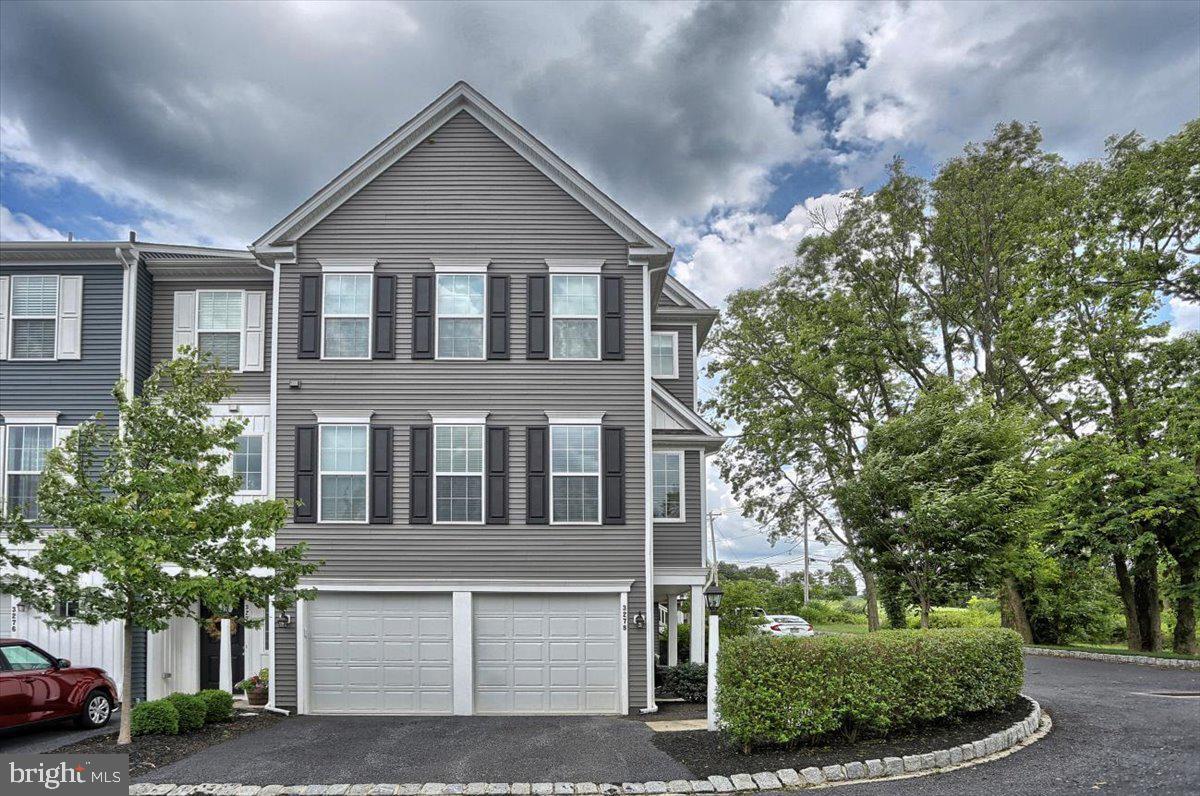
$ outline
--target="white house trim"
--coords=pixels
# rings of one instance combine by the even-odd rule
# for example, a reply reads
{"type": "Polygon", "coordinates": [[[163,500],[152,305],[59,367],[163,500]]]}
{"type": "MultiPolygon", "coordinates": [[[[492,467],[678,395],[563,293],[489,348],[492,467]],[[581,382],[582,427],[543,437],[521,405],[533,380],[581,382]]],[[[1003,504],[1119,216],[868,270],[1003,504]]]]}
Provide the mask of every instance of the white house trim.
{"type": "Polygon", "coordinates": [[[455,715],[472,715],[474,711],[473,706],[473,672],[474,668],[473,631],[473,604],[472,593],[468,591],[455,591],[452,596],[452,661],[453,683],[452,689],[453,711],[455,715]]]}
{"type": "Polygon", "coordinates": [[[374,414],[373,410],[368,410],[364,412],[354,413],[348,413],[317,410],[313,410],[314,415],[319,424],[358,425],[369,425],[374,414]]]}
{"type": "Polygon", "coordinates": [[[577,274],[597,274],[601,273],[604,261],[603,259],[580,259],[546,258],[546,262],[550,273],[577,274]]]}
{"type": "Polygon", "coordinates": [[[489,412],[431,412],[429,414],[433,425],[485,425],[489,412]]]}
{"type": "Polygon", "coordinates": [[[319,260],[323,273],[368,273],[373,272],[377,264],[377,260],[369,258],[353,259],[327,259],[323,258],[319,260]]]}
{"type": "Polygon", "coordinates": [[[488,258],[449,258],[439,257],[430,259],[434,266],[435,273],[486,273],[492,261],[488,258]]]}
{"type": "Polygon", "coordinates": [[[40,412],[8,412],[0,413],[0,418],[2,418],[7,425],[57,425],[60,412],[56,411],[42,411],[40,412]]]}
{"type": "Polygon", "coordinates": [[[627,593],[632,589],[633,580],[611,579],[552,580],[534,579],[505,579],[483,580],[453,579],[370,579],[309,578],[301,580],[301,587],[333,592],[467,592],[490,593],[627,593]]]}
{"type": "Polygon", "coordinates": [[[550,425],[600,425],[605,412],[591,413],[582,413],[554,412],[546,411],[546,416],[550,425]]]}

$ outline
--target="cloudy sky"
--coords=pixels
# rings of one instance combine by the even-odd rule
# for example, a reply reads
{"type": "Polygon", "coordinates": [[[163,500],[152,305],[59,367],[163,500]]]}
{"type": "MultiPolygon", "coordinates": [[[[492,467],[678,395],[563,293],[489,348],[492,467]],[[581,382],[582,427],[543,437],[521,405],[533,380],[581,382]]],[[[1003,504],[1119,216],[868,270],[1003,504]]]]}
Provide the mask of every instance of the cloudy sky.
{"type": "MultiPolygon", "coordinates": [[[[1200,113],[1200,3],[653,3],[63,3],[0,3],[0,236],[6,239],[123,238],[133,228],[146,240],[242,247],[455,81],[465,78],[677,247],[676,273],[714,303],[735,288],[762,282],[808,230],[808,213],[844,188],[877,184],[881,165],[898,152],[923,173],[1005,119],[1038,122],[1050,146],[1073,160],[1096,155],[1107,135],[1136,129],[1153,138],[1171,134],[1200,113]]],[[[791,542],[773,550],[733,510],[720,522],[726,557],[792,563],[791,542]]],[[[713,482],[709,505],[733,507],[725,487],[713,482]]],[[[1179,326],[1200,324],[1196,308],[1174,307],[1179,326]]]]}

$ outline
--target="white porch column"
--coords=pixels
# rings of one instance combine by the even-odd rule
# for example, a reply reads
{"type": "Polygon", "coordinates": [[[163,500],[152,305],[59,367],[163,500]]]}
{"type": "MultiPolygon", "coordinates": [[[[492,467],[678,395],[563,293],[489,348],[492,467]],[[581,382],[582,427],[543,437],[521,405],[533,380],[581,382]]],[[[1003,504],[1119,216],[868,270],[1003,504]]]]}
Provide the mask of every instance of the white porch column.
{"type": "Polygon", "coordinates": [[[219,683],[220,689],[229,692],[233,692],[231,642],[231,624],[229,619],[222,618],[220,622],[219,676],[219,683]]]}
{"type": "Polygon", "coordinates": [[[667,648],[668,666],[678,666],[678,597],[673,594],[667,597],[667,648]]]}
{"type": "Polygon", "coordinates": [[[692,663],[705,663],[705,656],[704,628],[705,624],[705,604],[702,586],[692,585],[690,596],[690,653],[689,658],[692,663]]]}

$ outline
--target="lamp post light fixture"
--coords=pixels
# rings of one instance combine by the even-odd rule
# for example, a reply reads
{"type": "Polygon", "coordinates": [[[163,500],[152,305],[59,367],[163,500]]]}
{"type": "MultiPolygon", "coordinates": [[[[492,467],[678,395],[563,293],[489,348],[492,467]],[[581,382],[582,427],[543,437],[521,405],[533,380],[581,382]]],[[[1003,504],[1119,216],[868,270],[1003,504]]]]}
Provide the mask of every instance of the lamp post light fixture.
{"type": "Polygon", "coordinates": [[[718,615],[723,596],[723,591],[715,581],[704,590],[704,597],[708,611],[714,616],[718,615]]]}
{"type": "Polygon", "coordinates": [[[716,731],[720,725],[716,707],[717,683],[716,673],[717,667],[717,657],[719,649],[719,612],[723,595],[723,591],[715,580],[704,590],[704,599],[709,612],[709,633],[707,675],[707,730],[716,731]]]}

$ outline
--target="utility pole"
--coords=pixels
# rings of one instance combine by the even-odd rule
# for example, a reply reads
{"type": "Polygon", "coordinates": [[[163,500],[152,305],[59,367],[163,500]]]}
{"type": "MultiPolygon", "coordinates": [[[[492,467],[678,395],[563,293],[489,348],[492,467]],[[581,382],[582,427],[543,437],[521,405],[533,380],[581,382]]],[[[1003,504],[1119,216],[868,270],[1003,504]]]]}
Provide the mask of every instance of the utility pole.
{"type": "Polygon", "coordinates": [[[808,526],[808,515],[806,509],[803,514],[803,603],[806,607],[809,602],[810,585],[809,564],[810,566],[809,551],[808,526]]]}
{"type": "Polygon", "coordinates": [[[712,510],[707,513],[708,534],[710,539],[711,549],[710,566],[711,582],[716,583],[718,576],[718,569],[717,548],[715,540],[715,529],[714,522],[716,517],[724,515],[722,510],[712,510]]]}

